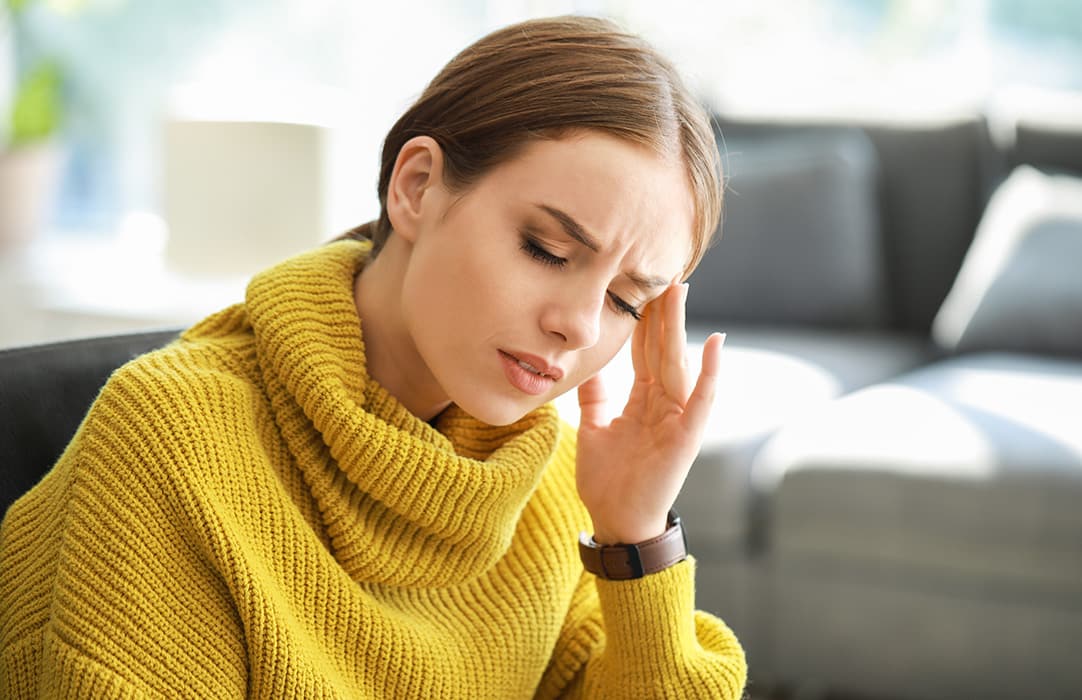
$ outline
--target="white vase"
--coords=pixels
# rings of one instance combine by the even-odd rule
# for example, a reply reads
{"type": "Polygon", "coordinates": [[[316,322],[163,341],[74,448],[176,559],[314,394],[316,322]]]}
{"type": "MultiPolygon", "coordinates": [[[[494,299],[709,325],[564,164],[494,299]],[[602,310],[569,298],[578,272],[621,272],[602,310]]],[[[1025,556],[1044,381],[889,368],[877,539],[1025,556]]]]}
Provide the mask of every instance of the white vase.
{"type": "Polygon", "coordinates": [[[173,119],[166,122],[163,159],[164,211],[169,230],[166,257],[171,270],[194,277],[246,277],[285,258],[320,244],[327,236],[326,164],[329,152],[329,130],[314,124],[173,119]]]}
{"type": "Polygon", "coordinates": [[[0,250],[7,250],[27,244],[45,228],[57,191],[61,166],[61,148],[53,142],[41,142],[0,151],[0,250]]]}

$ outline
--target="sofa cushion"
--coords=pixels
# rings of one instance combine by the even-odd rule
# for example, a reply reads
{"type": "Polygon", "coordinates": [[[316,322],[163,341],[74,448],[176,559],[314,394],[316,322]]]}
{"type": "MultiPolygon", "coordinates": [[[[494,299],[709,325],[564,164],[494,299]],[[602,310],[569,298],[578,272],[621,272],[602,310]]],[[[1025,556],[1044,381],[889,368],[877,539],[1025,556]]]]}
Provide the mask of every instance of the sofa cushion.
{"type": "MultiPolygon", "coordinates": [[[[955,277],[985,205],[992,184],[1003,175],[1001,162],[993,146],[986,119],[978,115],[914,120],[877,119],[861,122],[859,128],[835,123],[749,120],[719,114],[716,120],[728,175],[739,175],[741,160],[751,154],[753,145],[788,139],[837,139],[846,130],[858,131],[869,139],[875,155],[881,254],[885,269],[887,315],[892,328],[926,334],[955,277]]],[[[734,191],[728,193],[726,223],[718,253],[728,255],[726,239],[737,223],[730,219],[739,203],[741,185],[733,179],[734,191]]],[[[785,198],[776,197],[772,204],[783,209],[791,205],[785,198]]],[[[688,304],[697,303],[694,287],[688,304]]]]}
{"type": "Polygon", "coordinates": [[[1008,599],[1022,590],[1038,594],[1050,605],[1082,602],[1082,453],[1082,362],[1003,354],[976,354],[949,359],[854,393],[779,431],[757,456],[753,481],[770,495],[770,539],[774,557],[780,561],[822,567],[854,567],[898,582],[1008,599]]]}
{"type": "Polygon", "coordinates": [[[934,317],[954,279],[984,208],[991,180],[1003,176],[990,143],[987,124],[983,118],[908,121],[892,120],[868,126],[867,132],[878,153],[881,173],[881,222],[890,293],[892,326],[912,332],[927,333],[934,317]]]}
{"type": "MultiPolygon", "coordinates": [[[[1078,661],[1077,641],[1082,635],[1082,608],[1033,593],[1018,596],[975,581],[966,588],[947,588],[913,570],[902,572],[822,562],[817,566],[795,561],[770,567],[770,576],[758,585],[765,601],[769,669],[773,676],[806,687],[829,688],[831,692],[810,697],[845,698],[903,698],[907,700],[1064,700],[1082,697],[1082,666],[1078,661]]],[[[761,667],[749,653],[750,668],[761,667]]]]}
{"type": "Polygon", "coordinates": [[[732,139],[724,143],[727,186],[722,239],[709,250],[691,280],[687,317],[695,321],[815,324],[854,327],[877,325],[884,321],[884,295],[877,198],[877,162],[873,147],[860,129],[835,129],[805,133],[797,131],[768,137],[732,139]]]}
{"type": "Polygon", "coordinates": [[[1008,138],[1001,139],[1009,167],[1025,164],[1082,174],[1082,99],[1077,92],[1016,88],[999,91],[997,98],[989,105],[989,113],[998,130],[1008,138]]]}
{"type": "Polygon", "coordinates": [[[1004,350],[1082,356],[1082,324],[1071,320],[1082,319],[1082,277],[1079,273],[1082,259],[1082,178],[1044,174],[1028,166],[1019,166],[995,192],[955,282],[933,325],[933,337],[946,348],[955,351],[1004,350]]]}

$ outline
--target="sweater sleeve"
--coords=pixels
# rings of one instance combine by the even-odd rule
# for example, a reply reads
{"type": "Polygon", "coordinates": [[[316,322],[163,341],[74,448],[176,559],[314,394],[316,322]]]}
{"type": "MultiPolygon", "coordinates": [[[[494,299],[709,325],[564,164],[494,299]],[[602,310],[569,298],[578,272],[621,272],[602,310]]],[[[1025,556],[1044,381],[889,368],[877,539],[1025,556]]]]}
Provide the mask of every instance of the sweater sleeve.
{"type": "Polygon", "coordinates": [[[733,633],[720,619],[694,609],[694,560],[690,558],[659,573],[628,581],[607,581],[585,573],[574,596],[552,658],[536,698],[741,698],[746,680],[745,655],[733,633]]]}
{"type": "MultiPolygon", "coordinates": [[[[162,448],[163,441],[145,426],[163,423],[162,413],[141,398],[154,393],[138,383],[139,373],[121,370],[102,392],[70,446],[44,481],[9,510],[0,538],[0,601],[5,609],[0,621],[0,697],[138,698],[143,697],[241,698],[245,695],[247,663],[242,630],[229,592],[204,546],[206,527],[187,504],[192,498],[173,475],[185,465],[181,456],[162,448]]],[[[183,423],[173,420],[171,426],[181,430],[183,423]]]]}

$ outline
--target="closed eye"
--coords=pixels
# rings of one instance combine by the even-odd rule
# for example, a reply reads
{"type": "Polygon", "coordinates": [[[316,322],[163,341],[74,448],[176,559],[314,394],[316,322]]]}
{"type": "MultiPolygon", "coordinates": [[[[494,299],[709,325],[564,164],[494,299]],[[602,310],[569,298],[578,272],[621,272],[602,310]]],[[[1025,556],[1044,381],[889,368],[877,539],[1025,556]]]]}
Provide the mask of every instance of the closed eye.
{"type": "Polygon", "coordinates": [[[642,316],[640,311],[610,291],[608,295],[619,312],[629,315],[636,321],[641,320],[642,316]]]}
{"type": "Polygon", "coordinates": [[[534,259],[544,264],[555,267],[562,268],[567,264],[568,260],[553,254],[547,250],[529,236],[523,234],[521,249],[534,259]]]}
{"type": "MultiPolygon", "coordinates": [[[[545,265],[558,268],[562,268],[567,265],[568,259],[555,255],[546,249],[528,234],[522,233],[521,249],[532,258],[545,265]]],[[[636,321],[641,320],[642,316],[639,310],[612,292],[607,292],[616,312],[630,316],[636,321]]]]}

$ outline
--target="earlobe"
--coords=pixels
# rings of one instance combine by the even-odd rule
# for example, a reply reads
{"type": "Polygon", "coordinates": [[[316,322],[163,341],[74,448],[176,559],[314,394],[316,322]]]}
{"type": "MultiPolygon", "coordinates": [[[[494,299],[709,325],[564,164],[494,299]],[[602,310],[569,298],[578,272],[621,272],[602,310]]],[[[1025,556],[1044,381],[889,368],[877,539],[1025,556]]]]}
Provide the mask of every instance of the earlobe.
{"type": "Polygon", "coordinates": [[[387,211],[394,233],[411,242],[416,241],[421,222],[432,207],[436,204],[432,195],[435,187],[442,184],[442,150],[435,140],[427,136],[418,136],[407,141],[400,150],[388,185],[387,200],[387,211]]]}

